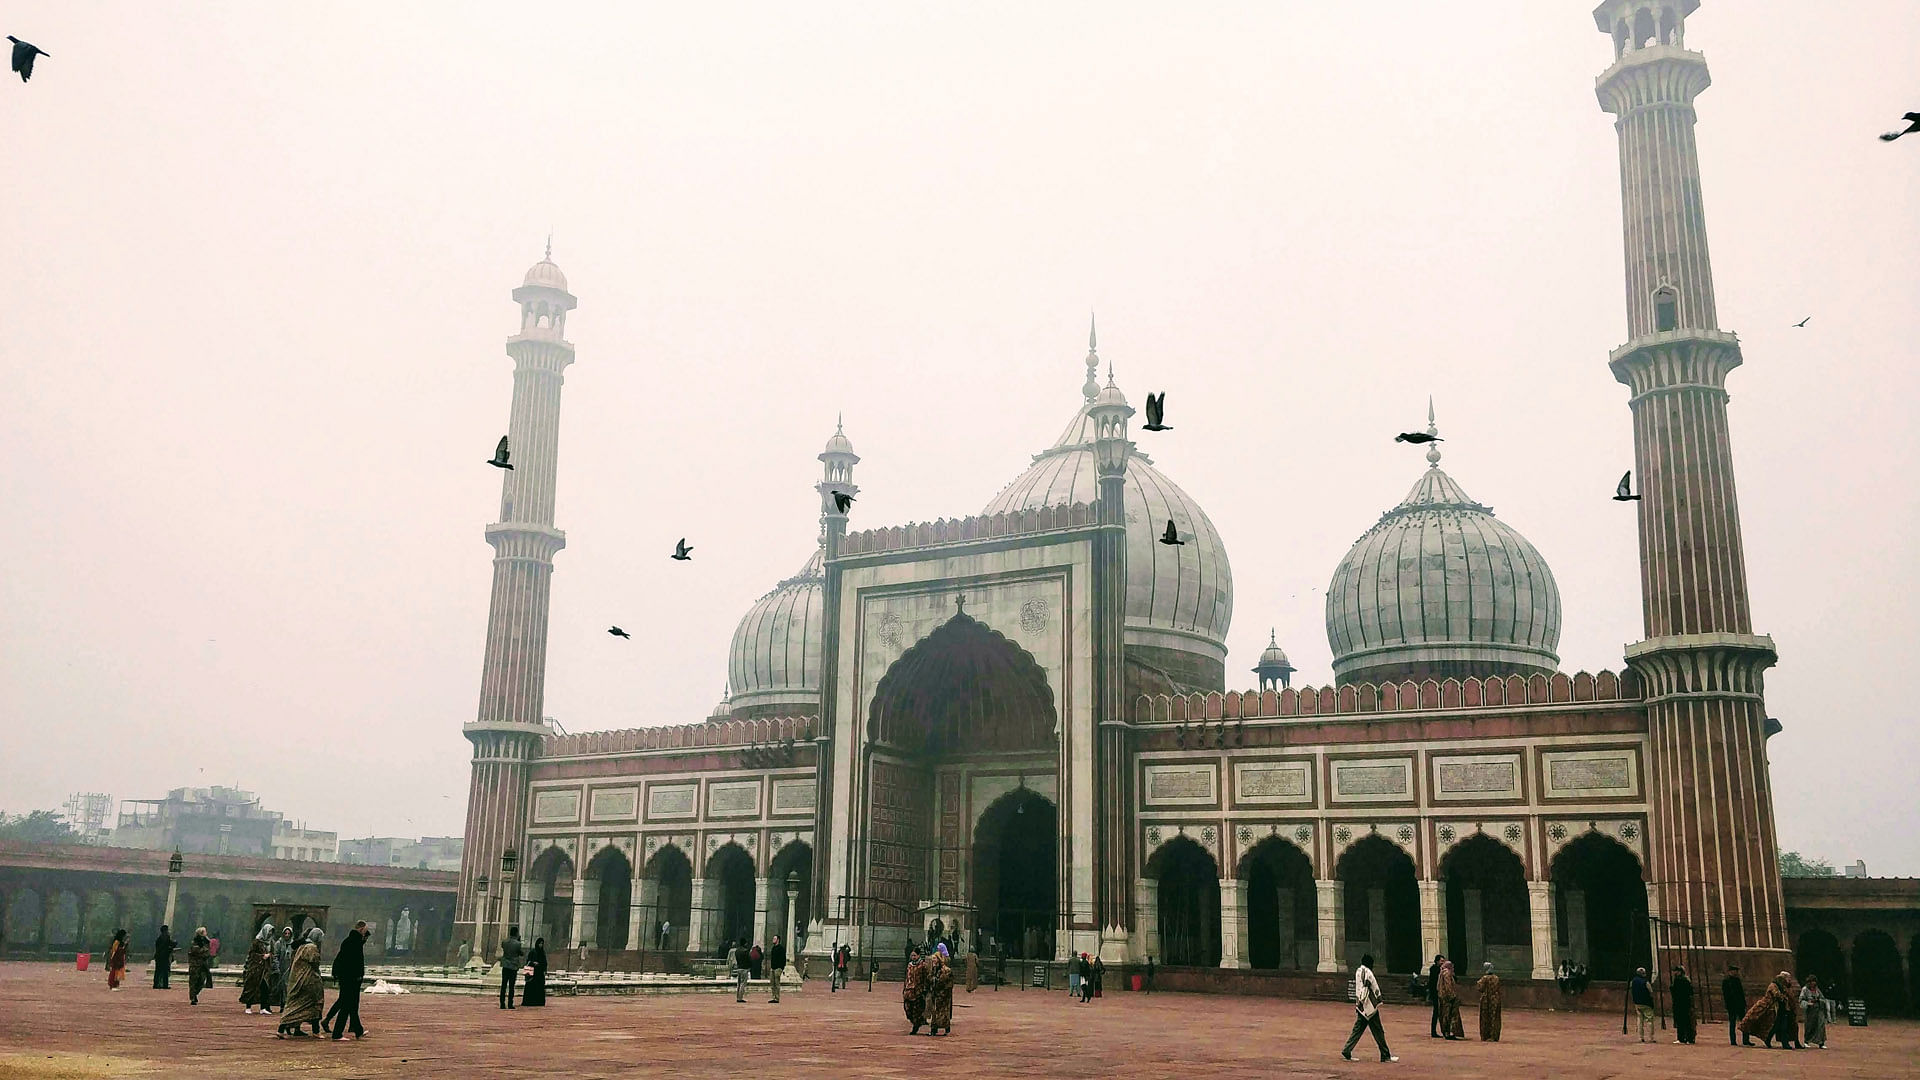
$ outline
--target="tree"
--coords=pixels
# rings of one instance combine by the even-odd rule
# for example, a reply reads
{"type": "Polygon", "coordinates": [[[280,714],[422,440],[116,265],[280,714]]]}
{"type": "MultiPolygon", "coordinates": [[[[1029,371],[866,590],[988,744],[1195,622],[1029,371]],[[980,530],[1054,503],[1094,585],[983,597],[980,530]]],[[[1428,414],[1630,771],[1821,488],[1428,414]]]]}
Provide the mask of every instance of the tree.
{"type": "Polygon", "coordinates": [[[72,830],[56,811],[36,810],[25,815],[9,816],[0,811],[0,839],[39,843],[51,843],[70,842],[74,840],[72,830]]]}
{"type": "Polygon", "coordinates": [[[1780,873],[1783,878],[1831,877],[1835,875],[1835,870],[1831,863],[1825,860],[1804,858],[1797,850],[1780,853],[1779,860],[1780,873]]]}

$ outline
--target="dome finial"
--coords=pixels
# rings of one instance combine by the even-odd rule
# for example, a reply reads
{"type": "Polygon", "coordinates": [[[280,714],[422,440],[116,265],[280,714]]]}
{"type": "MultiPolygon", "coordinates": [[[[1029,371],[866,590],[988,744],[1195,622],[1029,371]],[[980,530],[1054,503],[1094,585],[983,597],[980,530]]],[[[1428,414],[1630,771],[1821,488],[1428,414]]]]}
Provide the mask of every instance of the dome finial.
{"type": "Polygon", "coordinates": [[[543,258],[544,261],[551,261],[551,253],[552,231],[550,230],[546,239],[545,250],[543,258]]]}
{"type": "MultiPolygon", "coordinates": [[[[1437,442],[1429,442],[1426,457],[1430,468],[1436,468],[1441,458],[1441,453],[1437,442]]],[[[1429,422],[1426,434],[1433,436],[1439,435],[1435,417],[1433,397],[1429,396],[1429,422]]]]}
{"type": "Polygon", "coordinates": [[[1093,316],[1090,312],[1089,350],[1085,362],[1087,371],[1086,380],[1083,386],[1083,396],[1089,403],[1098,395],[1100,388],[1097,376],[1099,361],[1097,354],[1097,329],[1093,316]]]}
{"type": "Polygon", "coordinates": [[[1277,628],[1270,628],[1270,647],[1277,647],[1277,628]]]}

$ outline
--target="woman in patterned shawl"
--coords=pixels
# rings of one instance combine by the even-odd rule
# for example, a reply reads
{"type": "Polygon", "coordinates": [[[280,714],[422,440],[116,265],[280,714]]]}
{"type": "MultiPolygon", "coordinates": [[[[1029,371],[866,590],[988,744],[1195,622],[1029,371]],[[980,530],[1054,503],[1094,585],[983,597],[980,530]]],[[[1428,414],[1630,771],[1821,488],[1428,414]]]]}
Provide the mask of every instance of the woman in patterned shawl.
{"type": "Polygon", "coordinates": [[[107,982],[110,990],[118,990],[124,978],[127,961],[127,932],[123,929],[116,929],[109,947],[107,959],[107,982]]]}
{"type": "Polygon", "coordinates": [[[1445,1038],[1451,1040],[1464,1039],[1464,1030],[1460,1014],[1458,990],[1455,971],[1451,960],[1443,960],[1440,969],[1438,987],[1438,996],[1442,1012],[1441,1027],[1445,1038]]]}
{"type": "Polygon", "coordinates": [[[1759,1036],[1771,1047],[1777,1016],[1777,1010],[1788,1005],[1780,978],[1776,978],[1768,983],[1763,994],[1753,1002],[1740,1022],[1740,1029],[1744,1036],[1759,1036]]]}
{"type": "Polygon", "coordinates": [[[1484,973],[1476,985],[1479,996],[1479,1017],[1480,1037],[1482,1041],[1499,1041],[1502,1022],[1502,990],[1500,981],[1490,961],[1483,964],[1484,973]]]}
{"type": "Polygon", "coordinates": [[[200,992],[211,985],[211,971],[212,961],[209,938],[205,926],[196,929],[187,952],[188,959],[190,1004],[197,1005],[200,992]]]}
{"type": "Polygon", "coordinates": [[[950,1035],[953,1012],[953,994],[954,972],[948,961],[947,946],[943,943],[937,947],[936,953],[930,960],[930,969],[927,976],[927,1008],[931,1034],[939,1034],[943,1029],[950,1035]]]}
{"type": "Polygon", "coordinates": [[[910,1034],[917,1034],[920,1028],[926,1021],[926,970],[920,959],[918,950],[911,950],[903,983],[902,1000],[905,1013],[912,1026],[910,1034]]]}
{"type": "Polygon", "coordinates": [[[270,990],[272,979],[272,940],[275,929],[271,924],[263,922],[250,944],[245,963],[240,1001],[248,1014],[269,1012],[272,1001],[270,990]]]}
{"type": "Polygon", "coordinates": [[[323,993],[319,945],[324,932],[315,926],[308,933],[304,942],[295,953],[288,979],[287,999],[276,1036],[284,1039],[290,1033],[296,1036],[305,1035],[300,1029],[302,1024],[312,1024],[314,1037],[318,1037],[322,1013],[323,993]]]}

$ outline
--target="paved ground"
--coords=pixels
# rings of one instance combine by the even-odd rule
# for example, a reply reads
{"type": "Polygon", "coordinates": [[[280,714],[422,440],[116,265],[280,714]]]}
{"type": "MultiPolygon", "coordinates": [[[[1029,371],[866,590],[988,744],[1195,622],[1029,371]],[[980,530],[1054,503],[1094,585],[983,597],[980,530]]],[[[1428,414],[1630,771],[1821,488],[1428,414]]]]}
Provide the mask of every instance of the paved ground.
{"type": "Polygon", "coordinates": [[[1509,1010],[1501,1044],[1449,1043],[1426,1039],[1424,1009],[1388,1007],[1385,1024],[1401,1063],[1382,1066],[1364,1041],[1350,1065],[1336,1056],[1353,1014],[1344,1004],[1190,995],[1114,995],[1082,1007],[1063,994],[1009,989],[958,995],[954,1037],[907,1038],[894,983],[830,996],[818,982],[779,1005],[712,996],[559,998],[546,1008],[502,1013],[489,1001],[468,996],[415,995],[365,998],[366,1041],[276,1041],[273,1018],[244,1015],[228,982],[203,995],[200,1007],[188,1007],[184,991],[159,992],[134,984],[110,994],[99,972],[78,973],[49,964],[0,964],[0,1078],[190,1077],[194,1080],[257,1080],[261,1077],[603,1077],[670,1074],[687,1077],[930,1077],[935,1075],[1115,1077],[1461,1077],[1882,1078],[1920,1075],[1920,1023],[1876,1021],[1870,1028],[1835,1028],[1828,1051],[1732,1050],[1722,1028],[1703,1031],[1700,1046],[1642,1045],[1620,1034],[1618,1018],[1509,1010]]]}

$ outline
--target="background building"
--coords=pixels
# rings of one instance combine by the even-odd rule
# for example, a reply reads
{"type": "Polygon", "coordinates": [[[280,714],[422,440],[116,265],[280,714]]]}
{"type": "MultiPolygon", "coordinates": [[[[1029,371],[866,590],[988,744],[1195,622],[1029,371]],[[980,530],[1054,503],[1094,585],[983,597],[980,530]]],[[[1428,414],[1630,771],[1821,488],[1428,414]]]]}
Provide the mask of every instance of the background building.
{"type": "Polygon", "coordinates": [[[115,824],[115,801],[111,795],[102,793],[74,793],[64,803],[61,818],[71,830],[77,842],[90,844],[106,842],[115,824]]]}
{"type": "Polygon", "coordinates": [[[302,861],[333,862],[338,861],[338,832],[307,829],[303,823],[292,822],[283,818],[275,825],[269,857],[302,861]]]}
{"type": "Polygon", "coordinates": [[[117,826],[104,842],[120,847],[324,862],[337,861],[338,833],[307,828],[304,823],[288,822],[282,813],[265,809],[255,794],[234,787],[173,788],[164,799],[122,801],[117,826]]]}
{"type": "Polygon", "coordinates": [[[392,837],[368,837],[339,841],[339,861],[350,864],[384,866],[443,871],[458,871],[465,845],[461,837],[425,837],[416,839],[392,837]]]}

